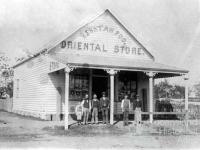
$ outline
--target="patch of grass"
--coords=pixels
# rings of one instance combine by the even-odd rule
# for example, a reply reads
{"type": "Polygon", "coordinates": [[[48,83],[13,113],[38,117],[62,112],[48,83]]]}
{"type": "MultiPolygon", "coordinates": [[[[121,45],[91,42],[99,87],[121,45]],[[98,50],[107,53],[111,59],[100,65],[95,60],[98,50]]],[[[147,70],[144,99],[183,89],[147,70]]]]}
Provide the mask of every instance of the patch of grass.
{"type": "Polygon", "coordinates": [[[108,135],[111,136],[122,135],[128,133],[128,130],[122,129],[115,126],[109,125],[97,125],[99,126],[91,125],[82,125],[80,126],[73,126],[68,130],[64,130],[64,126],[55,126],[54,128],[50,127],[46,127],[42,129],[46,131],[47,131],[53,134],[53,135],[70,136],[104,136],[108,135]]]}
{"type": "Polygon", "coordinates": [[[11,142],[15,141],[20,142],[25,142],[30,141],[34,139],[40,138],[40,136],[36,134],[1,134],[0,137],[0,141],[2,142],[6,142],[11,141],[9,142],[13,141],[11,142]]]}

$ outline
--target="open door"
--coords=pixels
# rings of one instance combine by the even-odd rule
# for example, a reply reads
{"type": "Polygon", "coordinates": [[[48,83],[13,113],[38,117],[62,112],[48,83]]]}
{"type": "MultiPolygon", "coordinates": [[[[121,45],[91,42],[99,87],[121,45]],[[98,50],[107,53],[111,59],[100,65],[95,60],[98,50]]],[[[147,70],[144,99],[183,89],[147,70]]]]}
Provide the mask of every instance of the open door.
{"type": "MultiPolygon", "coordinates": [[[[106,77],[93,77],[92,90],[93,95],[95,93],[97,95],[98,99],[101,98],[102,94],[102,92],[106,92],[106,94],[109,94],[108,91],[108,78],[106,77]]],[[[110,95],[106,95],[108,96],[110,95]]]]}

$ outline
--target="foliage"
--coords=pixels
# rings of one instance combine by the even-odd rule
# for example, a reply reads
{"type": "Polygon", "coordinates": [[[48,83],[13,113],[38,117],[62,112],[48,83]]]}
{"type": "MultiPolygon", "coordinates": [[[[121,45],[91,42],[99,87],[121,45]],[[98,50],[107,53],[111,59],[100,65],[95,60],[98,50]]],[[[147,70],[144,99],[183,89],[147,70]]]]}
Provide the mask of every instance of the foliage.
{"type": "Polygon", "coordinates": [[[194,85],[195,90],[195,93],[197,97],[200,97],[200,82],[194,85]]]}
{"type": "Polygon", "coordinates": [[[2,96],[6,94],[8,94],[11,98],[13,94],[13,92],[12,94],[13,88],[13,69],[9,66],[10,60],[8,57],[3,54],[1,54],[0,57],[0,98],[4,97],[2,96]]]}
{"type": "MultiPolygon", "coordinates": [[[[2,96],[6,94],[8,94],[11,98],[13,95],[13,72],[14,74],[13,68],[9,66],[11,60],[3,53],[0,53],[0,98],[4,97],[2,96]]],[[[24,56],[16,57],[15,60],[16,62],[20,62],[27,58],[27,57],[31,57],[32,55],[32,53],[27,49],[25,49],[23,50],[25,54],[24,56]]]]}
{"type": "Polygon", "coordinates": [[[167,97],[176,98],[184,98],[184,90],[185,90],[183,86],[175,85],[173,85],[169,84],[167,80],[165,80],[159,83],[154,86],[154,97],[157,98],[164,98],[162,97],[169,98],[167,97]]]}

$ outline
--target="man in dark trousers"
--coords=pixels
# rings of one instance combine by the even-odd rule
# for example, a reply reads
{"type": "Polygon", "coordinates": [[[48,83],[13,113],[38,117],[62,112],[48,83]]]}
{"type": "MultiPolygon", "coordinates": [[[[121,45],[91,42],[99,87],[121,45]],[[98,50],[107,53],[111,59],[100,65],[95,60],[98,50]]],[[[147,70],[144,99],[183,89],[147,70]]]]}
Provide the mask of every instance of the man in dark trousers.
{"type": "Polygon", "coordinates": [[[84,124],[88,124],[88,121],[89,113],[91,109],[91,102],[90,104],[88,93],[87,95],[86,93],[85,98],[83,98],[81,105],[82,105],[83,111],[83,122],[84,124]]]}
{"type": "Polygon", "coordinates": [[[102,97],[100,99],[100,106],[102,113],[103,121],[104,125],[105,123],[108,124],[108,115],[110,103],[108,97],[107,99],[106,95],[104,91],[102,94],[102,97]]]}

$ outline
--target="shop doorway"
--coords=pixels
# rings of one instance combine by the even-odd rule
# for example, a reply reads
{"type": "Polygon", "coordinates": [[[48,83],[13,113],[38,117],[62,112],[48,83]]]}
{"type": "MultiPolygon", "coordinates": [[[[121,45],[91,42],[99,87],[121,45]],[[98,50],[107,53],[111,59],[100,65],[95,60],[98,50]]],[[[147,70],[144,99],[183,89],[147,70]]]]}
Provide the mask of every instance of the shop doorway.
{"type": "Polygon", "coordinates": [[[106,92],[106,93],[108,97],[108,77],[100,76],[101,77],[97,76],[93,76],[92,83],[92,94],[96,93],[95,94],[97,95],[98,99],[101,98],[102,94],[102,92],[106,92]]]}
{"type": "Polygon", "coordinates": [[[147,89],[143,88],[145,89],[142,89],[142,110],[143,112],[147,112],[147,89]]]}

